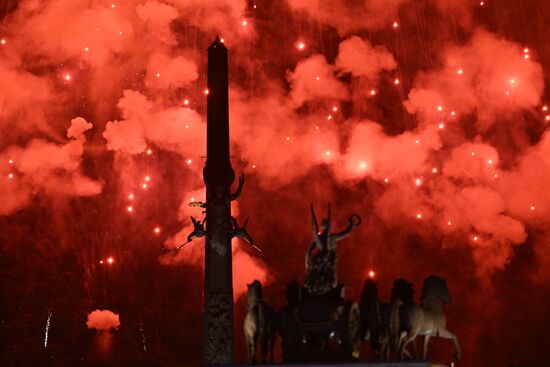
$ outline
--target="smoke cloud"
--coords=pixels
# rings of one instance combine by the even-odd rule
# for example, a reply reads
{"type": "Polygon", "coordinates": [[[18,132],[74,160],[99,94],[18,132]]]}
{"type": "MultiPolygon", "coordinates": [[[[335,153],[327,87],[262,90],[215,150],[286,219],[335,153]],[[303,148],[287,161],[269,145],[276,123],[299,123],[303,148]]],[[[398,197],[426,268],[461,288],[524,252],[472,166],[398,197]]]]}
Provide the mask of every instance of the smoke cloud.
{"type": "Polygon", "coordinates": [[[120,322],[119,315],[114,313],[109,310],[100,310],[98,309],[91,312],[88,316],[87,322],[86,324],[89,329],[104,330],[116,329],[120,326],[120,322]]]}

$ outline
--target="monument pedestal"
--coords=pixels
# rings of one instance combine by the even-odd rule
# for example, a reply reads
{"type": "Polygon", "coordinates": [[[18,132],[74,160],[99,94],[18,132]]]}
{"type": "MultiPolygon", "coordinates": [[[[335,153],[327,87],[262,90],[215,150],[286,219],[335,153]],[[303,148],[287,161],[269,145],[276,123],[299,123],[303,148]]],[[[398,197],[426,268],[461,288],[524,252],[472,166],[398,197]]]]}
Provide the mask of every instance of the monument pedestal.
{"type": "MultiPolygon", "coordinates": [[[[448,365],[433,362],[421,361],[390,361],[388,362],[331,362],[309,363],[272,364],[273,366],[284,367],[288,366],[289,367],[452,367],[452,364],[448,365]]],[[[261,365],[259,364],[243,364],[239,365],[231,365],[237,367],[256,367],[261,365]]],[[[224,365],[228,367],[232,366],[224,365]]]]}

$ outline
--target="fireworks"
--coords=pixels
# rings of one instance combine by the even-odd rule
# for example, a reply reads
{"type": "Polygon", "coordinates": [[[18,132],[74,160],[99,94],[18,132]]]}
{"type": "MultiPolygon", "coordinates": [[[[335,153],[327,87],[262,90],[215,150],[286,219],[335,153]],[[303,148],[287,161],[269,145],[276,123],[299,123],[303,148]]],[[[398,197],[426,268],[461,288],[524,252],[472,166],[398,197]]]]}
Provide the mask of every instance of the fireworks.
{"type": "Polygon", "coordinates": [[[48,316],[46,322],[45,332],[44,341],[44,348],[47,348],[49,335],[49,332],[51,324],[52,310],[48,311],[48,316]]]}
{"type": "MultiPolygon", "coordinates": [[[[56,7],[45,1],[36,11],[28,7],[8,7],[2,23],[0,38],[1,119],[4,123],[0,170],[0,218],[4,222],[5,244],[32,242],[44,259],[29,258],[28,263],[56,276],[52,259],[69,250],[83,273],[76,276],[89,288],[75,304],[112,303],[124,318],[129,297],[122,288],[115,293],[106,279],[134,284],[133,268],[148,271],[158,256],[163,264],[190,264],[179,272],[183,280],[204,261],[200,246],[186,248],[174,258],[155,252],[161,245],[169,247],[187,235],[189,215],[202,216],[201,204],[184,205],[179,201],[203,197],[202,180],[206,102],[218,93],[206,89],[204,48],[215,32],[227,37],[230,56],[231,160],[236,176],[242,171],[252,177],[242,208],[268,208],[270,216],[254,215],[254,230],[264,239],[277,218],[279,230],[294,230],[298,211],[309,201],[339,201],[339,212],[356,211],[379,222],[372,230],[373,246],[360,251],[363,271],[356,275],[340,268],[356,291],[364,277],[421,277],[410,269],[426,269],[425,262],[446,264],[429,269],[449,272],[450,285],[468,273],[468,287],[483,277],[483,284],[515,284],[510,271],[492,277],[501,268],[522,269],[521,279],[536,279],[540,285],[549,280],[545,242],[548,216],[544,194],[547,181],[550,119],[545,91],[548,55],[544,17],[527,7],[518,13],[508,0],[500,2],[433,1],[428,8],[414,6],[415,1],[361,1],[351,9],[339,0],[326,9],[295,0],[286,2],[282,13],[278,6],[257,9],[253,2],[167,2],[147,1],[56,7]],[[395,242],[395,260],[390,264],[404,274],[376,273],[368,266],[379,262],[389,240],[395,242]],[[532,248],[532,275],[514,250],[526,242],[532,248]],[[404,238],[419,238],[419,257],[404,259],[410,244],[404,238]],[[451,244],[444,252],[427,251],[440,243],[451,244]],[[56,221],[32,215],[54,212],[56,221]],[[377,3],[383,3],[384,11],[372,11],[377,3]],[[454,263],[455,254],[462,254],[460,266],[454,263]],[[80,115],[90,121],[72,124],[80,115]],[[64,246],[47,247],[50,240],[64,246]],[[389,231],[398,227],[399,237],[389,231]]],[[[256,273],[234,266],[237,278],[298,271],[278,257],[277,243],[265,243],[265,258],[255,253],[256,273]]],[[[155,353],[155,336],[140,324],[129,327],[148,353],[155,353]]],[[[53,350],[57,329],[48,342],[52,314],[49,310],[43,346],[53,350]]],[[[27,260],[17,247],[4,245],[1,250],[27,260]]],[[[465,321],[459,333],[477,335],[465,321]]],[[[311,240],[299,232],[296,244],[311,240]]],[[[33,317],[43,325],[43,309],[33,317]]],[[[24,275],[27,264],[17,264],[24,275]]],[[[56,326],[62,312],[56,308],[56,326]]],[[[542,15],[547,5],[539,1],[542,15]]],[[[280,251],[290,251],[285,243],[280,251]]]]}

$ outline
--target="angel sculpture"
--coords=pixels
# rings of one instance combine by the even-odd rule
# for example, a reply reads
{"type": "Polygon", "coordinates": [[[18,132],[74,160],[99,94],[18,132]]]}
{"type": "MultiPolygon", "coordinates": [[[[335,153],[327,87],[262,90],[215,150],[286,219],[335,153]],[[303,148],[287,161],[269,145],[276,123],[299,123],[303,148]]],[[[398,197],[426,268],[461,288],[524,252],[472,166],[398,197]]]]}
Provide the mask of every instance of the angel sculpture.
{"type": "Polygon", "coordinates": [[[337,257],[336,252],[337,242],[348,236],[352,230],[361,224],[361,219],[359,215],[353,213],[348,220],[348,225],[343,231],[336,233],[331,233],[331,207],[329,202],[327,217],[321,221],[321,231],[320,233],[313,206],[314,205],[310,204],[313,234],[314,240],[310,246],[306,254],[306,264],[307,277],[305,282],[305,286],[309,293],[313,295],[321,295],[325,294],[338,286],[337,275],[337,257]]]}

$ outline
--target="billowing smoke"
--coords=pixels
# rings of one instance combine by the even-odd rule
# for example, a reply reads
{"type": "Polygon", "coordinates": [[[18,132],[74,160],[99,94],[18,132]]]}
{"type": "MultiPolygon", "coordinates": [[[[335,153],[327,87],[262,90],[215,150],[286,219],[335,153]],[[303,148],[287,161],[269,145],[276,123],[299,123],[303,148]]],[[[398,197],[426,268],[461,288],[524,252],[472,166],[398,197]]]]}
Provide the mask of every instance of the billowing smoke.
{"type": "MultiPolygon", "coordinates": [[[[383,298],[387,298],[392,280],[401,276],[413,281],[418,296],[423,278],[433,272],[447,278],[454,302],[448,309],[448,328],[457,334],[464,350],[465,365],[542,365],[546,360],[543,344],[550,287],[550,254],[548,225],[550,221],[550,136],[545,75],[550,61],[547,5],[540,1],[394,0],[286,0],[260,1],[130,0],[122,2],[94,0],[19,0],[0,7],[0,252],[2,292],[11,295],[0,309],[9,330],[20,334],[30,350],[44,341],[31,325],[55,309],[55,324],[48,338],[48,351],[79,365],[93,343],[82,324],[92,304],[102,308],[88,315],[88,328],[111,330],[120,326],[119,316],[106,309],[118,309],[125,319],[105,357],[113,362],[199,364],[205,239],[196,239],[177,250],[193,229],[189,216],[204,221],[203,210],[188,203],[205,200],[202,173],[205,161],[206,92],[206,48],[218,34],[229,48],[232,164],[237,175],[244,173],[247,181],[232,214],[241,222],[250,215],[249,230],[261,251],[239,240],[232,241],[237,335],[241,332],[246,284],[255,279],[263,281],[266,301],[277,307],[284,303],[284,285],[292,279],[304,280],[304,254],[311,241],[309,202],[320,211],[331,201],[335,228],[344,227],[350,213],[360,214],[364,223],[339,245],[339,280],[347,286],[348,296],[357,300],[364,278],[374,270],[383,298]]],[[[13,365],[41,365],[47,358],[37,352],[22,356],[23,341],[8,339],[1,351],[13,365]]],[[[432,358],[447,361],[452,350],[442,341],[432,358]]],[[[244,360],[244,347],[238,339],[237,360],[244,360]]]]}
{"type": "Polygon", "coordinates": [[[89,314],[87,319],[86,326],[90,329],[103,330],[107,330],[116,329],[120,326],[120,322],[119,315],[114,313],[109,310],[102,310],[96,309],[89,314]]]}

